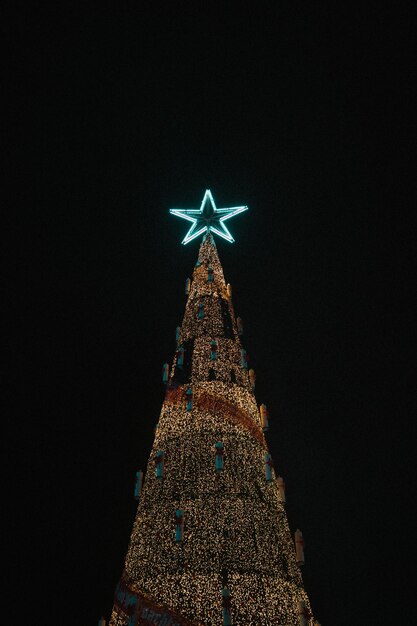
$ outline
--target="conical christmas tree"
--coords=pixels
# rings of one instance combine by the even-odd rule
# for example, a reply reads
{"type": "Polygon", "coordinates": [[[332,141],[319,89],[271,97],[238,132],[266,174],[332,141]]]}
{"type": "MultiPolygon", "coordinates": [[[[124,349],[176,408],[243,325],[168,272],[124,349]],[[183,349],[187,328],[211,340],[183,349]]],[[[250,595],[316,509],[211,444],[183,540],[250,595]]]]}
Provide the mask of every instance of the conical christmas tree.
{"type": "Polygon", "coordinates": [[[191,280],[186,281],[187,301],[183,323],[177,330],[177,349],[169,375],[168,365],[164,366],[166,391],[143,487],[141,471],[137,476],[136,494],[139,504],[122,577],[117,589],[109,626],[158,625],[250,626],[271,625],[299,626],[313,623],[308,599],[304,590],[299,566],[303,561],[301,532],[297,534],[295,543],[288,526],[284,505],[285,496],[282,478],[276,477],[264,434],[269,422],[266,407],[258,408],[254,394],[254,372],[248,369],[246,353],[240,339],[242,329],[240,320],[235,318],[230,287],[225,282],[215,243],[208,224],[191,280]]]}

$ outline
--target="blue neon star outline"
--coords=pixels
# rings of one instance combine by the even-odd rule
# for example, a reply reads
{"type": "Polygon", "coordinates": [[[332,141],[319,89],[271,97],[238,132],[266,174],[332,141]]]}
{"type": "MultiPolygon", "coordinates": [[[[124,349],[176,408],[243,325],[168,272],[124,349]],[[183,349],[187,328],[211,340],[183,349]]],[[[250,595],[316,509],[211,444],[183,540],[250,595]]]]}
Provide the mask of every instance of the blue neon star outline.
{"type": "Polygon", "coordinates": [[[229,230],[224,223],[227,220],[244,211],[248,210],[247,205],[228,208],[217,209],[211,191],[207,189],[203,198],[203,200],[199,209],[170,209],[169,212],[181,218],[193,222],[182,242],[183,246],[188,243],[200,235],[206,232],[212,232],[223,238],[231,243],[235,241],[229,230]]]}

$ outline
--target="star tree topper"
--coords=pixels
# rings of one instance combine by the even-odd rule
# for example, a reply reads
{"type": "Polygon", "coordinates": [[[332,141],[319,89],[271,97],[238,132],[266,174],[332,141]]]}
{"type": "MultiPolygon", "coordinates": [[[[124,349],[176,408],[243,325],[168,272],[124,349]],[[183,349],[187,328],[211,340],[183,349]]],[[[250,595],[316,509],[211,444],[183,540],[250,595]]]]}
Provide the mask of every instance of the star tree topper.
{"type": "Polygon", "coordinates": [[[234,239],[226,226],[224,222],[229,219],[242,212],[248,210],[248,206],[242,206],[227,208],[217,209],[212,195],[210,190],[206,190],[203,200],[199,209],[170,209],[170,213],[193,223],[182,242],[184,245],[191,241],[202,234],[212,232],[232,243],[234,239]]]}

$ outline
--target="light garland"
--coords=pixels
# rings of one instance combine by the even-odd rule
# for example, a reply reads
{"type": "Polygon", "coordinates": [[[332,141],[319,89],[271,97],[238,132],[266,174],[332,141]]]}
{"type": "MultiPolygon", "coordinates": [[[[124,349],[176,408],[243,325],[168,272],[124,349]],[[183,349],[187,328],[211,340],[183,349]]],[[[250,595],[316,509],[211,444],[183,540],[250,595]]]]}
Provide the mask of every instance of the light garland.
{"type": "Polygon", "coordinates": [[[118,589],[109,626],[126,626],[131,624],[154,624],[202,626],[264,626],[313,624],[310,605],[303,587],[299,566],[301,544],[297,544],[297,556],[285,512],[285,486],[282,477],[277,479],[263,431],[267,431],[269,418],[265,404],[259,411],[253,392],[255,377],[253,370],[248,370],[248,357],[240,342],[243,326],[240,318],[236,321],[231,300],[231,287],[227,288],[213,238],[209,235],[203,240],[192,279],[186,282],[187,300],[183,322],[176,330],[177,349],[171,369],[165,363],[163,371],[166,393],[158,423],[145,481],[136,490],[139,503],[125,563],[125,569],[118,589]]]}

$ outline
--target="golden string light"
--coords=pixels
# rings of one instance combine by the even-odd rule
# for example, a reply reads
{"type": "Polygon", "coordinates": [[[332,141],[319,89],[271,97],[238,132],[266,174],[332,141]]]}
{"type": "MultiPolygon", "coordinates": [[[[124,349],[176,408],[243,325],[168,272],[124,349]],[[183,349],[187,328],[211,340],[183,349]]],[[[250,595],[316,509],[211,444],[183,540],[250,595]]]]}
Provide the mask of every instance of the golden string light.
{"type": "MultiPolygon", "coordinates": [[[[186,282],[187,300],[183,322],[176,332],[177,346],[171,369],[164,368],[166,391],[145,478],[141,483],[139,503],[121,580],[117,591],[109,626],[125,626],[137,624],[212,626],[231,624],[235,626],[298,626],[302,623],[313,625],[309,600],[304,590],[293,539],[286,518],[284,482],[282,478],[277,479],[264,434],[269,424],[265,404],[260,412],[254,394],[255,374],[248,367],[240,337],[243,331],[241,319],[236,320],[231,299],[232,288],[226,284],[214,241],[209,234],[202,242],[192,278],[186,282]],[[163,469],[154,466],[163,457],[163,469]]],[[[297,544],[299,562],[301,544],[297,544]]]]}

